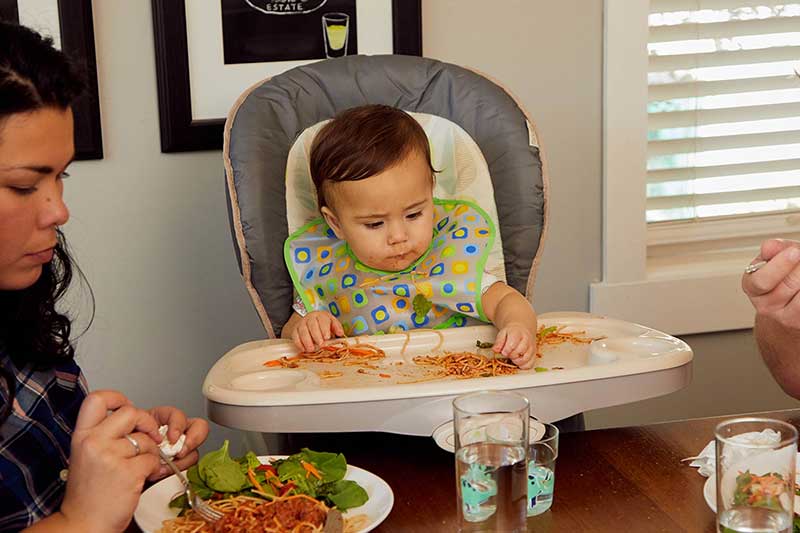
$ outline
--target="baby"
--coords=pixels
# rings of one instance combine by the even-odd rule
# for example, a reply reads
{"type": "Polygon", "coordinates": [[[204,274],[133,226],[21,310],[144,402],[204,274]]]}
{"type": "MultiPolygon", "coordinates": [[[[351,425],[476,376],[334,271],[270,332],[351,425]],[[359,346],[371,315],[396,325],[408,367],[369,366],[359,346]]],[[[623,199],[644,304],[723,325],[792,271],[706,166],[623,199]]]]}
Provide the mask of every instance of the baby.
{"type": "Polygon", "coordinates": [[[293,313],[280,334],[285,338],[292,338],[299,349],[312,352],[332,337],[404,331],[422,327],[438,329],[491,322],[499,329],[493,349],[524,369],[532,368],[536,349],[537,315],[524,296],[483,269],[497,230],[485,211],[468,201],[433,199],[435,172],[431,163],[429,141],[422,127],[404,111],[384,105],[370,105],[345,110],[320,129],[312,145],[309,165],[323,219],[313,221],[291,235],[285,243],[285,258],[297,295],[293,313]]]}

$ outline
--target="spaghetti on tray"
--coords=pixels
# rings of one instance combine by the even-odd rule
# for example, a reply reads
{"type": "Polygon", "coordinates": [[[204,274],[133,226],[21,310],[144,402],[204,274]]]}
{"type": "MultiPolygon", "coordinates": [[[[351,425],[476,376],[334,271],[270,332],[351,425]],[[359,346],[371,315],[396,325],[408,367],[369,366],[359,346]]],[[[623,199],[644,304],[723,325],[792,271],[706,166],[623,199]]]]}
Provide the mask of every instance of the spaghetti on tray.
{"type": "Polygon", "coordinates": [[[293,356],[268,361],[263,365],[270,367],[280,366],[286,368],[297,368],[301,362],[332,363],[342,362],[346,365],[353,364],[364,364],[385,358],[386,355],[384,351],[370,344],[357,343],[352,345],[345,340],[341,340],[325,345],[313,352],[303,352],[293,356]]]}

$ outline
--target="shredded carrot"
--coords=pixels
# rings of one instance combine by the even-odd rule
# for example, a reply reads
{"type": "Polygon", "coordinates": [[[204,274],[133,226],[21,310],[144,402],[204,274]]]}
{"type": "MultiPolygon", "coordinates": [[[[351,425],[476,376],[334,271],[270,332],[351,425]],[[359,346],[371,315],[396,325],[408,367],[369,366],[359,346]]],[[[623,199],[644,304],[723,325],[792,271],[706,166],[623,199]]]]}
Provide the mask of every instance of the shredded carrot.
{"type": "Polygon", "coordinates": [[[257,490],[261,492],[265,492],[264,491],[262,487],[259,483],[252,468],[248,468],[247,474],[250,481],[257,490]]]}
{"type": "Polygon", "coordinates": [[[300,363],[336,363],[344,361],[355,362],[359,364],[363,364],[368,361],[374,361],[385,358],[385,352],[374,346],[365,343],[361,345],[358,338],[355,338],[356,346],[350,345],[347,341],[343,340],[335,341],[322,347],[314,352],[304,352],[291,357],[283,357],[277,360],[282,367],[291,368],[297,368],[300,363]]]}
{"type": "Polygon", "coordinates": [[[275,360],[271,360],[264,363],[264,366],[269,367],[278,367],[282,366],[281,360],[277,359],[275,360]]]}
{"type": "Polygon", "coordinates": [[[379,377],[384,378],[390,378],[391,376],[391,375],[383,373],[378,373],[379,377]]]}
{"type": "Polygon", "coordinates": [[[313,464],[300,460],[301,464],[307,472],[307,478],[309,474],[314,475],[317,479],[321,480],[322,476],[313,464]]]}

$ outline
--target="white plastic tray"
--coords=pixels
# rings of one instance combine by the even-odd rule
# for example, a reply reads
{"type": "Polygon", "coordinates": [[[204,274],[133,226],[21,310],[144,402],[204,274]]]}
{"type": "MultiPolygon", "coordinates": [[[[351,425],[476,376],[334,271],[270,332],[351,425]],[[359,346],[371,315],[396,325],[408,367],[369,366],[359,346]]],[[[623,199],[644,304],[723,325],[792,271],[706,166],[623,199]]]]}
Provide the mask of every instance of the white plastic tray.
{"type": "MultiPolygon", "coordinates": [[[[414,356],[428,353],[439,344],[439,335],[430,331],[413,332],[403,356],[400,352],[407,337],[403,334],[359,338],[383,349],[388,357],[375,363],[378,369],[366,369],[367,375],[356,371],[362,367],[320,363],[306,364],[294,369],[264,367],[266,361],[295,354],[297,350],[289,340],[269,340],[244,343],[226,354],[210,369],[203,386],[210,419],[219,424],[243,430],[267,432],[314,432],[381,431],[415,435],[431,435],[434,429],[452,417],[452,399],[459,394],[484,389],[515,390],[530,398],[532,414],[543,421],[554,421],[588,410],[633,402],[674,392],[688,384],[691,377],[692,350],[685,342],[644,326],[583,313],[551,313],[538,316],[540,324],[566,326],[565,331],[583,331],[587,337],[606,337],[590,344],[567,343],[545,347],[535,366],[546,368],[563,367],[545,372],[522,371],[514,375],[473,379],[445,379],[416,383],[404,383],[425,375],[425,370],[412,362],[414,356]],[[326,370],[342,371],[344,376],[322,380],[318,373],[326,370]]],[[[444,351],[476,351],[475,340],[492,341],[496,333],[492,325],[444,330],[444,351]]]]}

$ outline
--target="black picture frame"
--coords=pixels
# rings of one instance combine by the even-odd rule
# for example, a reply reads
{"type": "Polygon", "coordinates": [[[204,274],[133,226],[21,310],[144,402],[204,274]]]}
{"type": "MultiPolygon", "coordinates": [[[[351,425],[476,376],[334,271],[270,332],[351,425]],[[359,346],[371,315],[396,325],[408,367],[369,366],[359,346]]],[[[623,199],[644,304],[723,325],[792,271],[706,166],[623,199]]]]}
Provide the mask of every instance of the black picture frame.
{"type": "MultiPolygon", "coordinates": [[[[61,38],[61,49],[84,70],[86,76],[87,90],[73,105],[74,121],[75,160],[95,160],[104,158],[98,90],[96,57],[91,0],[58,0],[59,23],[61,38]]],[[[0,0],[0,18],[19,23],[18,0],[0,0]]]]}
{"type": "MultiPolygon", "coordinates": [[[[196,120],[192,118],[186,21],[185,0],[152,0],[161,141],[161,150],[165,153],[222,149],[224,118],[196,120]]],[[[421,56],[422,49],[421,0],[392,0],[393,40],[393,52],[397,54],[421,56]]]]}

